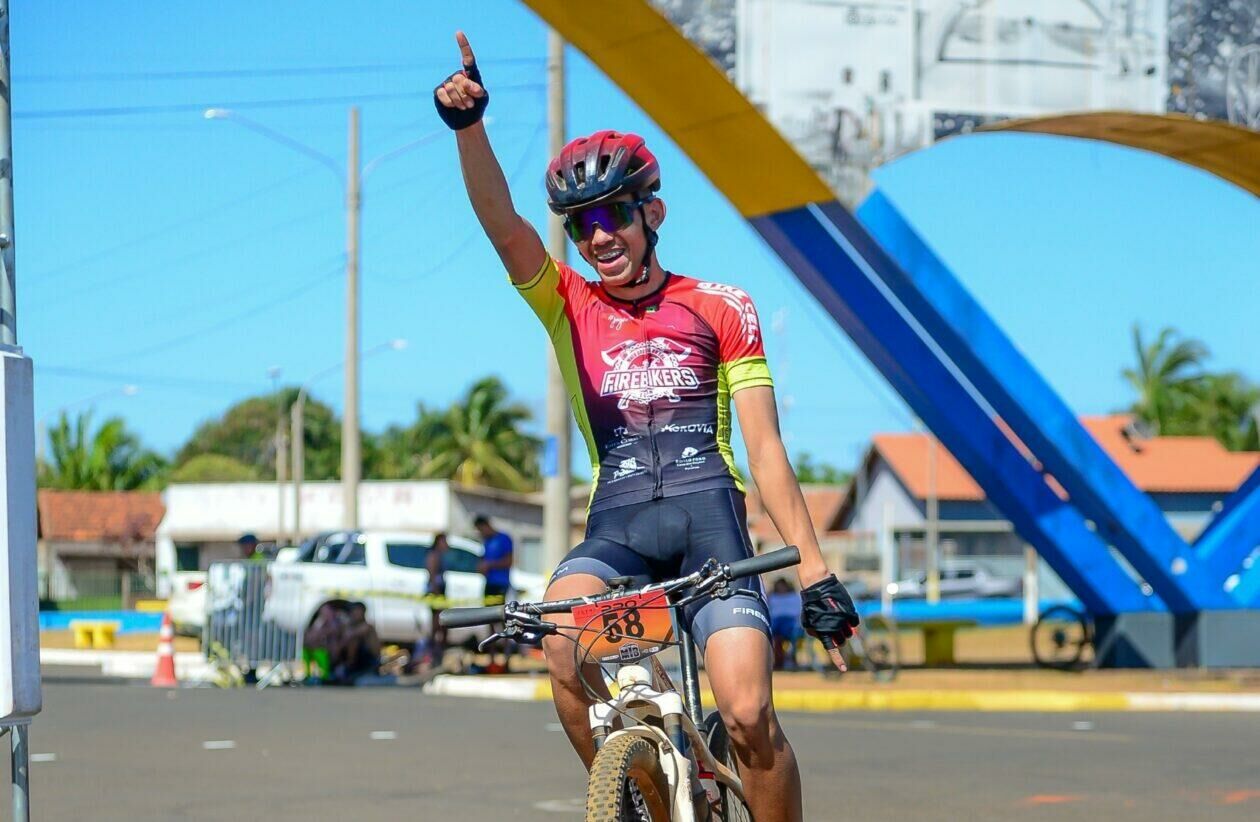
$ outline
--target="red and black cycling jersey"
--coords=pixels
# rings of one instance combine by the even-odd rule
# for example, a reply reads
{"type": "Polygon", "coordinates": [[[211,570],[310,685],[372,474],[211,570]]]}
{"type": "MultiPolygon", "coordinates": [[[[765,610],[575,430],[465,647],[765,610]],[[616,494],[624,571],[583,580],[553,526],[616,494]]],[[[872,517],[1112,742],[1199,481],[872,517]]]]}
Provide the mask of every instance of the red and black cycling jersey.
{"type": "Polygon", "coordinates": [[[592,511],[714,488],[743,488],[730,446],[730,396],[746,387],[771,386],[756,309],[744,290],[669,273],[658,291],[632,303],[609,296],[601,284],[587,281],[570,267],[549,258],[533,279],[516,287],[545,326],[553,344],[579,428],[586,440],[593,471],[592,511]]]}

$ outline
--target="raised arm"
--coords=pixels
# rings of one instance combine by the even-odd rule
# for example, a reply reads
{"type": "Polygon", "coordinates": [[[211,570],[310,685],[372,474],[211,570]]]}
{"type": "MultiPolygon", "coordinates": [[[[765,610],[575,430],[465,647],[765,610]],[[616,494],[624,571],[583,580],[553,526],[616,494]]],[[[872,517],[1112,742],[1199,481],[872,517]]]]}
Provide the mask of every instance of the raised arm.
{"type": "Polygon", "coordinates": [[[444,121],[455,130],[463,177],[469,198],[480,223],[514,282],[520,284],[526,283],[536,275],[546,259],[546,253],[536,230],[516,212],[505,176],[492,148],[480,115],[488,101],[488,94],[482,83],[471,46],[462,31],[455,33],[464,68],[450,77],[435,89],[435,100],[444,121]]]}

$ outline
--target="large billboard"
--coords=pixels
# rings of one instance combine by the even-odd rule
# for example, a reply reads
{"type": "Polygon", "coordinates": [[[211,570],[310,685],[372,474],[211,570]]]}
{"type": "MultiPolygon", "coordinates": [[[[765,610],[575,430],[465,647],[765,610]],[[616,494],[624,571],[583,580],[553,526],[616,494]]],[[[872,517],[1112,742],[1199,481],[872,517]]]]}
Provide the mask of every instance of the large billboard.
{"type": "Polygon", "coordinates": [[[846,201],[855,202],[866,192],[868,170],[898,155],[992,120],[1088,110],[1178,111],[1260,127],[1260,1],[1251,0],[654,0],[656,6],[714,59],[846,201]]]}

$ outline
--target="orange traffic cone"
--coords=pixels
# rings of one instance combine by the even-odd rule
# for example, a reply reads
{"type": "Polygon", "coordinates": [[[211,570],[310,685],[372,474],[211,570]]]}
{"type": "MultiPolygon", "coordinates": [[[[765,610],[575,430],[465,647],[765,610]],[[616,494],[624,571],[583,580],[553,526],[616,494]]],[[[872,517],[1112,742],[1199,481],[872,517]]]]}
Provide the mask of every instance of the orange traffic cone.
{"type": "Polygon", "coordinates": [[[165,612],[160,630],[155,671],[151,680],[151,686],[169,688],[178,687],[178,681],[176,676],[173,649],[173,626],[169,612],[165,612]]]}

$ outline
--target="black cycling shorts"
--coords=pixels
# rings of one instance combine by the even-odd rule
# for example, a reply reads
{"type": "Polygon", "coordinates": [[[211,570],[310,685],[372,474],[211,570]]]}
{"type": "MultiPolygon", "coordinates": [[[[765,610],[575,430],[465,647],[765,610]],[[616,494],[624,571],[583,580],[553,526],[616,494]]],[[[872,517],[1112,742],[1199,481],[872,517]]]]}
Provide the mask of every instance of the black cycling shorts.
{"type": "MultiPolygon", "coordinates": [[[[637,586],[696,572],[709,557],[727,563],[753,556],[746,524],[746,512],[743,494],[734,489],[717,488],[592,512],[587,522],[586,539],[572,550],[553,573],[552,580],[575,574],[590,574],[606,581],[619,576],[633,577],[637,586]]],[[[728,627],[752,627],[770,637],[768,610],[759,576],[735,580],[732,587],[753,592],[737,594],[728,598],[702,600],[686,607],[683,614],[702,653],[711,634],[728,627]]]]}

